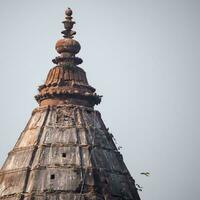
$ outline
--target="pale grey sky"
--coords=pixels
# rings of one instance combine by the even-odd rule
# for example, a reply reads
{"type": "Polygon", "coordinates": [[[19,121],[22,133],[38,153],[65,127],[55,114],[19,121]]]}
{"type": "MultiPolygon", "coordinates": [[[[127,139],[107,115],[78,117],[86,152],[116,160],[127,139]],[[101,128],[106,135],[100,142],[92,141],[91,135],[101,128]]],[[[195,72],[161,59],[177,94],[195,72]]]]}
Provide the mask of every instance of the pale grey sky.
{"type": "Polygon", "coordinates": [[[126,163],[132,175],[144,189],[140,194],[142,200],[199,200],[200,192],[200,177],[199,173],[200,167],[199,155],[200,147],[200,108],[199,104],[200,100],[199,90],[200,80],[200,42],[199,38],[200,32],[200,0],[116,0],[62,0],[58,1],[48,0],[0,0],[0,74],[1,96],[0,101],[1,109],[0,122],[0,163],[2,164],[8,153],[12,148],[37,104],[33,98],[37,91],[37,86],[43,83],[49,69],[54,65],[50,62],[56,55],[54,48],[56,40],[62,37],[60,33],[63,28],[61,22],[64,18],[64,9],[70,6],[74,12],[74,17],[77,23],[74,28],[77,32],[76,39],[80,41],[82,49],[79,55],[85,62],[81,65],[86,71],[90,84],[97,88],[98,94],[103,95],[103,101],[96,109],[100,110],[104,121],[114,135],[122,149],[122,153],[126,163]],[[139,172],[149,170],[152,175],[148,178],[141,176],[139,172]]]}

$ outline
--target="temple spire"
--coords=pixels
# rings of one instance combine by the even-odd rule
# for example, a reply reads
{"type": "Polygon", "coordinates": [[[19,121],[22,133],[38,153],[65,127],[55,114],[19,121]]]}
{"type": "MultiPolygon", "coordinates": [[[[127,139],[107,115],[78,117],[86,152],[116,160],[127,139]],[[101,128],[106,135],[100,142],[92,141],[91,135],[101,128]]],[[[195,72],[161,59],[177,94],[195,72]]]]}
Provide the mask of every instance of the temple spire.
{"type": "MultiPolygon", "coordinates": [[[[75,56],[80,51],[80,45],[77,41],[73,39],[74,32],[72,30],[74,23],[71,18],[72,13],[71,9],[67,9],[66,14],[64,37],[56,43],[56,50],[60,55],[55,60],[56,66],[50,69],[44,84],[39,87],[39,93],[35,97],[40,106],[32,112],[31,117],[13,149],[10,152],[0,172],[0,200],[140,200],[135,183],[124,162],[118,147],[115,144],[113,136],[108,130],[101,117],[101,113],[93,108],[101,102],[101,96],[97,95],[94,88],[88,83],[85,71],[76,65],[83,61],[75,56]]],[[[116,111],[112,111],[114,116],[116,111]]]]}

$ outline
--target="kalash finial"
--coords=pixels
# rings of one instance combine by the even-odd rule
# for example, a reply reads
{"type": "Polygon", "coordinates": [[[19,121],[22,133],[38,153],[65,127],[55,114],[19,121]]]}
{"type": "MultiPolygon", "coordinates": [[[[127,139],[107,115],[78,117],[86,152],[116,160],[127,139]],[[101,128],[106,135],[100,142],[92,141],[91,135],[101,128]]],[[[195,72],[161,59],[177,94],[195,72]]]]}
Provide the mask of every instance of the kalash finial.
{"type": "Polygon", "coordinates": [[[58,66],[63,66],[68,67],[68,66],[72,67],[82,63],[82,59],[75,56],[79,51],[80,51],[81,47],[78,41],[74,40],[73,38],[76,33],[76,32],[72,30],[73,27],[75,23],[76,22],[72,21],[72,15],[73,13],[71,9],[69,7],[65,12],[65,19],[63,22],[65,29],[62,33],[64,38],[57,41],[56,45],[56,49],[59,54],[62,54],[54,59],[53,58],[53,63],[60,65],[58,66]]]}
{"type": "Polygon", "coordinates": [[[76,22],[72,21],[73,18],[71,17],[73,13],[71,9],[69,7],[65,12],[66,18],[65,16],[65,21],[63,21],[63,22],[65,29],[66,30],[62,31],[63,32],[61,33],[65,35],[62,37],[67,38],[73,38],[76,33],[76,32],[72,30],[73,26],[75,23],[76,22]]]}

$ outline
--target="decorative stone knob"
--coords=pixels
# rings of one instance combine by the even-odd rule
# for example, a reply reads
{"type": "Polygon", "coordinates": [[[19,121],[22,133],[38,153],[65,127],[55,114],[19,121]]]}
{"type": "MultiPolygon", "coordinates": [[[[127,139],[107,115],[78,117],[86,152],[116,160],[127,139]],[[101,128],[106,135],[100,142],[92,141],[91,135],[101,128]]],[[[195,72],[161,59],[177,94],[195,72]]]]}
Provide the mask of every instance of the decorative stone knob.
{"type": "Polygon", "coordinates": [[[67,16],[71,16],[73,13],[71,9],[72,8],[67,8],[65,12],[65,13],[67,16]]]}

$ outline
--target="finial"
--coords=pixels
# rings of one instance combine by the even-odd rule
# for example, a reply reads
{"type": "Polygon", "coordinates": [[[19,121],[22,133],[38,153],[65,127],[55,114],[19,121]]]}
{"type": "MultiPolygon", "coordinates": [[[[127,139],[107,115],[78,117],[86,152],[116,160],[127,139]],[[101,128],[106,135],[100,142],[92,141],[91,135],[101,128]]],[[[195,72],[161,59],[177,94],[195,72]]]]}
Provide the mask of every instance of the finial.
{"type": "Polygon", "coordinates": [[[73,13],[71,9],[69,7],[65,12],[65,21],[63,21],[65,29],[66,30],[62,31],[62,34],[64,34],[64,39],[61,39],[57,41],[56,45],[56,49],[60,56],[59,56],[54,59],[53,58],[53,63],[57,64],[61,66],[75,66],[80,64],[83,62],[81,58],[75,56],[80,51],[81,47],[78,41],[74,40],[73,37],[76,33],[76,32],[72,30],[73,26],[75,23],[76,22],[72,21],[72,15],[73,13]]]}
{"type": "Polygon", "coordinates": [[[72,30],[73,26],[75,23],[76,22],[72,21],[72,17],[71,17],[73,13],[71,9],[69,7],[65,12],[66,18],[65,16],[65,21],[63,21],[65,29],[66,30],[62,31],[62,35],[63,34],[65,35],[62,37],[67,38],[73,38],[76,33],[76,32],[72,30]]]}
{"type": "Polygon", "coordinates": [[[71,16],[73,13],[71,9],[72,8],[67,8],[65,12],[66,16],[71,16]]]}

